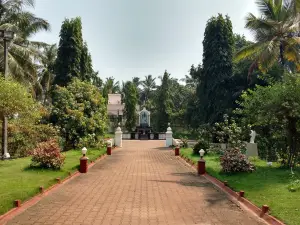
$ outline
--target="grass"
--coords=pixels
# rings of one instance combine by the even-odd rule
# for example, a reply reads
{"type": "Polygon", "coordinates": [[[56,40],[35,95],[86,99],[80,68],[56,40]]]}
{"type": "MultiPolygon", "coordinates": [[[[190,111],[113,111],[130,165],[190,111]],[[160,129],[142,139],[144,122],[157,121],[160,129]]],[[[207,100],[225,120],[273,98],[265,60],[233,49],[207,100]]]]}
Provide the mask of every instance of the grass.
{"type": "Polygon", "coordinates": [[[186,138],[190,140],[196,140],[198,139],[198,135],[200,134],[194,133],[196,134],[191,134],[190,131],[186,130],[188,131],[175,131],[177,130],[173,131],[173,136],[175,139],[186,138]]]}
{"type": "MultiPolygon", "coordinates": [[[[259,207],[265,204],[269,205],[272,215],[283,221],[289,225],[300,225],[300,191],[294,192],[289,192],[288,187],[290,180],[290,170],[286,169],[280,168],[279,164],[273,164],[272,167],[267,166],[266,162],[258,159],[253,161],[256,166],[256,171],[252,173],[240,173],[228,174],[222,173],[219,158],[219,156],[213,155],[205,155],[207,173],[216,178],[222,181],[226,180],[231,188],[236,191],[245,190],[245,197],[259,207]]],[[[199,156],[193,154],[192,149],[181,149],[181,155],[189,158],[195,163],[199,160],[199,156]]],[[[300,169],[298,168],[295,172],[296,176],[300,178],[300,169]]]]}
{"type": "Polygon", "coordinates": [[[113,133],[107,133],[109,134],[105,134],[104,138],[114,138],[115,134],[113,133]]]}
{"type": "MultiPolygon", "coordinates": [[[[46,188],[56,183],[55,178],[59,177],[63,179],[68,176],[68,173],[78,170],[79,163],[79,159],[81,156],[81,150],[71,150],[64,153],[62,153],[66,155],[65,164],[61,170],[57,170],[34,168],[29,167],[31,161],[30,157],[16,159],[4,161],[0,161],[0,215],[6,212],[12,208],[14,200],[19,199],[23,202],[28,199],[37,194],[39,190],[39,186],[43,186],[46,188]]],[[[95,160],[101,155],[102,155],[107,151],[104,149],[99,150],[93,149],[88,149],[87,156],[89,157],[90,161],[95,160]]]]}

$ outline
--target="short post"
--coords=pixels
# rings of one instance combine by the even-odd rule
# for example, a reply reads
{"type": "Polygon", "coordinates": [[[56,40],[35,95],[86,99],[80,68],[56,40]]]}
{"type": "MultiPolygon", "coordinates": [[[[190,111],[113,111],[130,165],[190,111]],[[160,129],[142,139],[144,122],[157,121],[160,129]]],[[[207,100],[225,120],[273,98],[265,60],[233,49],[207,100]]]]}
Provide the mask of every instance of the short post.
{"type": "Polygon", "coordinates": [[[85,146],[82,150],[82,154],[84,155],[80,158],[80,173],[87,173],[88,169],[88,157],[86,157],[87,148],[86,150],[85,146]]]}
{"type": "Polygon", "coordinates": [[[262,211],[260,217],[263,217],[265,213],[266,214],[269,210],[269,206],[267,205],[263,205],[262,207],[262,211]]]}
{"type": "Polygon", "coordinates": [[[39,187],[39,192],[42,193],[44,193],[44,187],[42,186],[39,187]]]}
{"type": "Polygon", "coordinates": [[[175,156],[179,156],[180,154],[180,149],[178,145],[177,145],[175,149],[175,156]]]}
{"type": "Polygon", "coordinates": [[[112,142],[111,141],[107,141],[107,155],[111,155],[112,147],[112,142]]]}
{"type": "Polygon", "coordinates": [[[198,168],[197,166],[198,172],[198,174],[201,175],[205,174],[206,172],[205,164],[206,162],[203,158],[205,152],[202,148],[199,152],[201,158],[200,159],[198,162],[198,168]]]}
{"type": "Polygon", "coordinates": [[[21,200],[15,200],[14,203],[15,208],[16,207],[20,207],[21,205],[21,200]]]}
{"type": "Polygon", "coordinates": [[[123,133],[120,126],[120,123],[118,123],[118,126],[115,132],[115,145],[118,147],[122,147],[122,133],[123,133]]]}
{"type": "Polygon", "coordinates": [[[166,134],[166,146],[164,147],[168,147],[172,146],[173,143],[172,130],[170,126],[170,123],[168,123],[168,126],[166,134]]]}
{"type": "Polygon", "coordinates": [[[239,197],[241,198],[245,196],[245,192],[241,190],[239,193],[239,197]]]}

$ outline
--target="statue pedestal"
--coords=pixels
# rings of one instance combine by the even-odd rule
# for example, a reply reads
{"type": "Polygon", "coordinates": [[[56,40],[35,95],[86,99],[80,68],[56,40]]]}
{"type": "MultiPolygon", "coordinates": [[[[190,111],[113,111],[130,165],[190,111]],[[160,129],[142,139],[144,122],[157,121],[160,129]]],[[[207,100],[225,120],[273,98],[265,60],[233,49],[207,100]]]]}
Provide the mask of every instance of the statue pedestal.
{"type": "Polygon", "coordinates": [[[246,155],[249,156],[258,156],[258,152],[257,143],[247,143],[246,147],[247,151],[246,149],[246,155]]]}

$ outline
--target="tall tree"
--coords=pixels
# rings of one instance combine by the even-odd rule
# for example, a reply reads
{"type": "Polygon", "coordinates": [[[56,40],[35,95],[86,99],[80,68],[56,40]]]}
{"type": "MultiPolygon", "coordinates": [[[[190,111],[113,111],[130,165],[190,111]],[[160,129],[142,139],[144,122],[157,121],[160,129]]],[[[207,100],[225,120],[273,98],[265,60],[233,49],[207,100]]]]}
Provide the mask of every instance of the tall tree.
{"type": "Polygon", "coordinates": [[[129,131],[130,132],[136,125],[137,115],[136,110],[136,106],[138,102],[137,93],[137,89],[134,83],[129,81],[125,83],[124,90],[125,97],[124,100],[125,106],[124,111],[124,115],[126,119],[125,126],[128,132],[129,131]]]}
{"type": "Polygon", "coordinates": [[[258,0],[257,3],[261,16],[257,17],[251,13],[246,17],[246,27],[255,35],[256,42],[249,46],[247,46],[240,50],[235,56],[235,60],[238,61],[245,59],[249,59],[253,62],[249,68],[249,77],[255,68],[259,68],[263,72],[267,71],[280,61],[283,66],[289,66],[287,62],[293,62],[298,70],[300,70],[300,57],[299,52],[300,36],[300,10],[299,6],[300,4],[299,0],[258,0]]]}
{"type": "Polygon", "coordinates": [[[223,115],[230,106],[230,90],[228,90],[228,82],[233,72],[233,63],[232,65],[233,54],[234,38],[232,30],[232,24],[228,16],[224,17],[220,14],[216,17],[212,17],[207,23],[204,36],[203,47],[203,66],[197,92],[199,100],[199,115],[201,123],[213,123],[222,119],[223,115]]]}
{"type": "Polygon", "coordinates": [[[170,74],[166,71],[165,70],[162,80],[161,86],[158,87],[157,92],[156,101],[155,99],[156,106],[156,110],[157,110],[155,114],[156,118],[156,127],[159,132],[164,132],[166,131],[168,122],[170,122],[170,110],[171,106],[170,87],[170,74]]]}
{"type": "Polygon", "coordinates": [[[74,19],[65,19],[62,25],[60,33],[60,39],[57,58],[56,63],[56,74],[55,78],[54,83],[61,86],[65,86],[75,77],[82,79],[81,74],[82,70],[81,65],[83,44],[82,33],[82,26],[81,19],[78,17],[74,19]]]}
{"type": "Polygon", "coordinates": [[[80,76],[83,81],[90,81],[92,80],[92,76],[94,71],[93,70],[91,54],[89,52],[88,47],[86,42],[84,42],[81,54],[80,71],[80,76]]]}

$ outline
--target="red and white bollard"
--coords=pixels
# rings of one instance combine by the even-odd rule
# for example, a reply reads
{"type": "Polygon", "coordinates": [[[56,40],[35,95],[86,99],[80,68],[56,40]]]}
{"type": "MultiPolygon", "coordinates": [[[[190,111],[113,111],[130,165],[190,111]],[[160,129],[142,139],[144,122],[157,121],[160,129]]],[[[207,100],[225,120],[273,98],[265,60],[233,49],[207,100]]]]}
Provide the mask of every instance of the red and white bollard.
{"type": "Polygon", "coordinates": [[[88,157],[86,157],[87,148],[86,150],[85,146],[83,149],[82,147],[82,153],[83,155],[80,159],[80,173],[87,173],[88,169],[88,157]]]}
{"type": "Polygon", "coordinates": [[[107,144],[107,155],[111,155],[112,149],[112,145],[111,141],[108,141],[107,144]]]}
{"type": "Polygon", "coordinates": [[[204,159],[203,158],[205,152],[202,148],[199,152],[201,158],[198,162],[197,171],[198,169],[198,174],[201,175],[202,175],[206,173],[205,163],[206,163],[204,159]]]}
{"type": "Polygon", "coordinates": [[[201,159],[198,161],[197,171],[198,169],[198,174],[201,175],[202,175],[206,173],[205,164],[205,160],[201,159]]]}
{"type": "Polygon", "coordinates": [[[175,156],[179,156],[180,154],[180,150],[179,146],[176,146],[175,151],[175,156]]]}

